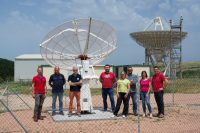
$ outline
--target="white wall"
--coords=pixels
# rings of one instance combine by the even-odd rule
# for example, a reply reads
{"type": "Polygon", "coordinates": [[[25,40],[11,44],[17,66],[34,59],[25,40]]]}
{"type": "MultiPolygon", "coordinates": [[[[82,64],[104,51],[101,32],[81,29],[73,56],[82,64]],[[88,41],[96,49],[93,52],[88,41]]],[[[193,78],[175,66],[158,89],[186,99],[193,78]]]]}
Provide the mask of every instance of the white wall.
{"type": "Polygon", "coordinates": [[[150,75],[150,67],[133,67],[133,74],[135,74],[139,76],[140,77],[141,77],[141,73],[142,71],[146,71],[149,77],[150,75]]]}
{"type": "MultiPolygon", "coordinates": [[[[41,65],[47,65],[47,63],[43,60],[35,59],[37,60],[30,59],[26,60],[21,59],[17,59],[15,60],[15,64],[14,77],[15,81],[24,80],[26,81],[29,80],[31,81],[34,75],[35,76],[37,73],[37,67],[41,65]]],[[[150,68],[148,67],[141,67],[135,66],[137,67],[133,67],[133,73],[139,76],[140,76],[142,71],[147,71],[147,74],[150,75],[150,68]]],[[[48,81],[51,74],[53,74],[54,70],[54,68],[50,67],[43,67],[43,73],[47,80],[48,81]]],[[[94,66],[96,75],[99,77],[100,75],[104,70],[104,66],[102,65],[98,66],[94,66]]],[[[98,82],[95,80],[91,80],[90,83],[91,88],[101,88],[101,84],[98,80],[98,82]]],[[[61,73],[65,76],[66,80],[68,79],[68,75],[72,73],[71,71],[63,70],[61,68],[61,73]]],[[[119,74],[123,69],[124,68],[119,68],[119,74]]],[[[113,71],[112,68],[111,71],[113,71]]],[[[49,85],[48,88],[50,88],[49,85]]],[[[68,89],[68,86],[67,87],[68,89]]]]}
{"type": "MultiPolygon", "coordinates": [[[[43,74],[46,78],[47,82],[47,88],[50,89],[51,88],[48,83],[50,77],[54,72],[54,68],[52,67],[43,67],[43,74]]],[[[68,78],[68,71],[63,69],[60,69],[60,73],[63,74],[67,82],[68,78]]]]}
{"type": "Polygon", "coordinates": [[[15,81],[24,80],[32,80],[32,77],[37,74],[37,70],[38,66],[42,65],[46,65],[46,62],[43,60],[25,60],[19,59],[21,60],[16,59],[15,61],[14,68],[14,79],[15,81]]]}
{"type": "MultiPolygon", "coordinates": [[[[47,80],[48,81],[50,77],[52,73],[53,75],[54,71],[54,68],[52,67],[43,67],[43,74],[46,78],[47,80]]],[[[101,88],[101,83],[97,80],[90,80],[90,87],[93,88],[101,88]]],[[[95,72],[98,77],[100,76],[101,72],[105,71],[104,70],[104,66],[94,66],[95,72]]],[[[61,73],[65,76],[67,82],[68,79],[68,76],[73,72],[69,70],[65,70],[61,69],[60,72],[61,73]]],[[[48,82],[47,83],[47,88],[50,89],[52,88],[48,85],[48,82]]],[[[66,85],[67,90],[69,87],[68,82],[66,85]]],[[[112,72],[112,69],[111,70],[112,72]]]]}
{"type": "MultiPolygon", "coordinates": [[[[142,70],[143,71],[146,71],[149,77],[150,73],[150,67],[146,67],[140,66],[142,67],[138,66],[134,66],[132,67],[133,69],[133,74],[138,75],[140,79],[141,75],[142,70]]],[[[123,67],[119,67],[118,70],[118,77],[120,77],[120,73],[123,71],[123,67]]]]}

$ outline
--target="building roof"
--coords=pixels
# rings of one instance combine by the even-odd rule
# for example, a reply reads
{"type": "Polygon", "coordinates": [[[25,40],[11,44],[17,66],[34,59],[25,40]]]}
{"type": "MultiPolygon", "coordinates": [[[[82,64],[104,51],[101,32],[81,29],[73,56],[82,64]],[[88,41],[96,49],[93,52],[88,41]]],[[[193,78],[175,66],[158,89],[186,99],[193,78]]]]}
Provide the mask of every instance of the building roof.
{"type": "Polygon", "coordinates": [[[31,60],[29,59],[34,60],[43,60],[42,56],[40,55],[42,54],[22,54],[24,55],[20,55],[16,57],[15,56],[15,60],[23,60],[26,59],[24,60],[28,59],[31,60]]]}
{"type": "MultiPolygon", "coordinates": [[[[42,54],[23,54],[21,55],[20,55],[16,57],[15,56],[15,60],[44,60],[42,56],[40,55],[42,54]]],[[[94,65],[97,66],[105,66],[102,64],[96,64],[98,65],[94,65]]]]}

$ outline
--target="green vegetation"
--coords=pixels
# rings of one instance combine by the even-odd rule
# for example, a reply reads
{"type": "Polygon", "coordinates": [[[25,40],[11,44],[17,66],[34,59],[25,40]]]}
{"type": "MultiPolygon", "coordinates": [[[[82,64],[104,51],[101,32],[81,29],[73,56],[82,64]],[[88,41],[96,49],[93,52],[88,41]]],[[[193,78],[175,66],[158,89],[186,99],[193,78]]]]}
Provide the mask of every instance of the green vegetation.
{"type": "Polygon", "coordinates": [[[31,82],[5,82],[1,84],[0,85],[0,90],[3,89],[5,89],[8,85],[8,90],[11,92],[23,94],[31,94],[31,82]]]}
{"type": "Polygon", "coordinates": [[[182,65],[182,69],[183,73],[182,71],[182,77],[185,78],[200,78],[200,62],[186,62],[188,63],[183,63],[182,65]]]}
{"type": "MultiPolygon", "coordinates": [[[[8,82],[6,83],[1,83],[0,86],[0,91],[4,89],[8,86],[8,90],[11,92],[15,93],[24,94],[31,95],[32,93],[31,82],[8,82]]],[[[92,96],[93,95],[100,95],[101,93],[101,89],[99,88],[95,89],[91,89],[92,96]]],[[[51,89],[47,90],[47,95],[50,96],[51,96],[51,89]]],[[[68,94],[69,90],[67,90],[69,89],[65,90],[65,94],[68,94]]]]}
{"type": "Polygon", "coordinates": [[[9,60],[0,58],[0,83],[4,82],[5,81],[12,81],[14,76],[14,62],[9,60]]]}
{"type": "Polygon", "coordinates": [[[176,80],[174,84],[175,92],[188,93],[200,93],[200,78],[189,78],[185,79],[180,79],[176,80]]]}
{"type": "Polygon", "coordinates": [[[185,70],[191,70],[192,69],[193,70],[200,69],[200,62],[184,62],[186,63],[182,63],[182,69],[185,70]]]}
{"type": "MultiPolygon", "coordinates": [[[[188,63],[183,63],[182,67],[183,69],[183,79],[176,79],[175,81],[171,81],[171,85],[166,88],[165,91],[167,93],[174,93],[172,92],[179,93],[200,93],[200,62],[190,62],[188,63]]],[[[22,94],[26,94],[30,95],[32,93],[31,88],[31,82],[3,82],[2,84],[1,80],[7,80],[9,76],[12,77],[13,77],[13,62],[8,60],[0,59],[1,64],[0,65],[0,90],[3,90],[7,85],[9,89],[9,91],[22,94]],[[2,66],[2,61],[4,62],[2,66]]],[[[91,89],[91,92],[93,96],[96,95],[101,95],[101,89],[99,88],[91,89]]],[[[48,90],[47,96],[51,96],[51,90],[48,90]]],[[[65,94],[69,94],[68,93],[69,90],[64,90],[66,91],[65,94]]]]}
{"type": "MultiPolygon", "coordinates": [[[[165,89],[165,93],[174,93],[172,92],[179,93],[200,93],[200,78],[189,78],[185,79],[178,79],[174,81],[171,81],[171,84],[165,89]]],[[[32,92],[31,87],[31,82],[10,82],[6,83],[0,84],[0,91],[4,89],[7,85],[8,87],[10,92],[14,92],[15,93],[31,95],[32,92]]],[[[94,88],[90,90],[92,91],[91,92],[92,96],[99,95],[101,95],[101,88],[94,88]]],[[[50,88],[47,92],[47,95],[50,96],[51,96],[51,92],[50,88]]],[[[68,94],[69,90],[65,90],[65,94],[69,95],[68,94]]],[[[152,88],[151,91],[152,93],[152,88]]]]}

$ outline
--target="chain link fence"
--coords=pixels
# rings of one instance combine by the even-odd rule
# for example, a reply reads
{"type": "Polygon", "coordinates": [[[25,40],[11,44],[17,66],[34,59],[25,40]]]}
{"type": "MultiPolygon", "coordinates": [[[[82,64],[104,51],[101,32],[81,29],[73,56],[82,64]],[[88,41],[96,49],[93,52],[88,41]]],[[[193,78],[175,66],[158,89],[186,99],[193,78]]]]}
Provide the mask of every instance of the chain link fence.
{"type": "MultiPolygon", "coordinates": [[[[32,133],[38,132],[42,132],[42,133],[46,132],[59,133],[63,132],[68,133],[66,132],[72,133],[70,132],[78,133],[82,132],[83,133],[93,132],[97,133],[112,132],[132,132],[137,130],[137,118],[133,119],[133,115],[127,118],[118,117],[114,118],[112,113],[110,109],[107,112],[103,111],[103,103],[101,93],[101,88],[94,88],[100,83],[96,81],[92,81],[91,86],[92,102],[94,110],[92,114],[87,113],[83,113],[80,118],[73,116],[69,119],[67,113],[69,102],[69,91],[67,86],[65,90],[63,99],[64,116],[59,115],[53,116],[51,114],[52,99],[51,94],[51,90],[48,90],[47,96],[45,99],[43,106],[42,117],[45,119],[34,123],[33,118],[34,100],[31,94],[31,82],[23,82],[13,83],[15,82],[4,83],[0,85],[1,96],[0,99],[0,132],[34,132],[32,133]]],[[[108,96],[107,102],[108,100],[108,107],[110,108],[110,101],[108,96]]],[[[74,100],[74,110],[76,107],[75,98],[74,100]]],[[[58,108],[58,100],[57,102],[57,110],[58,108]]],[[[122,110],[118,111],[122,113],[122,110]]],[[[115,100],[116,102],[116,95],[115,100]]]]}
{"type": "MultiPolygon", "coordinates": [[[[174,80],[170,80],[170,84],[166,89],[165,87],[164,95],[165,113],[165,117],[161,119],[154,116],[152,120],[146,117],[141,117],[140,120],[140,132],[143,133],[147,133],[145,132],[152,133],[161,133],[159,132],[166,133],[170,133],[174,132],[183,133],[193,132],[195,133],[199,132],[200,126],[199,127],[200,117],[200,77],[199,73],[183,73],[183,77],[181,78],[178,77],[174,80]]],[[[154,98],[154,94],[152,92],[151,95],[151,105],[153,109],[153,114],[157,114],[157,106],[154,98]]],[[[142,112],[141,103],[140,101],[140,112],[142,112]]]]}
{"type": "MultiPolygon", "coordinates": [[[[44,102],[43,107],[42,115],[44,119],[37,122],[33,122],[33,116],[34,100],[31,95],[31,82],[9,82],[0,84],[0,90],[1,94],[0,99],[0,133],[9,132],[31,132],[35,133],[46,132],[59,133],[63,132],[68,133],[68,132],[83,133],[95,132],[96,133],[107,133],[118,132],[131,133],[136,132],[147,133],[154,133],[167,132],[165,133],[178,132],[182,133],[191,132],[199,132],[200,126],[199,127],[200,117],[200,75],[183,75],[182,79],[171,80],[171,83],[165,91],[164,97],[165,109],[165,117],[161,119],[156,117],[151,118],[142,116],[142,105],[141,101],[139,97],[139,90],[138,93],[138,113],[141,115],[135,116],[132,113],[132,103],[130,99],[129,113],[128,118],[123,118],[119,115],[117,118],[113,118],[111,110],[106,112],[102,111],[103,107],[103,103],[101,93],[101,88],[97,88],[100,81],[91,81],[91,87],[92,101],[93,107],[96,112],[92,114],[82,114],[81,119],[76,118],[68,120],[67,112],[69,103],[68,97],[69,93],[68,87],[65,88],[64,96],[63,100],[64,112],[64,116],[57,115],[55,116],[51,116],[51,109],[52,103],[51,90],[48,90],[47,96],[44,102]]],[[[153,93],[150,94],[151,105],[153,110],[153,114],[157,113],[157,106],[154,97],[153,93]]],[[[108,105],[110,108],[110,101],[108,96],[108,105]]],[[[123,108],[123,104],[119,112],[121,113],[123,108]]],[[[117,98],[115,94],[115,103],[117,98]]],[[[58,100],[57,102],[57,110],[58,108],[58,100]]],[[[75,101],[74,106],[75,108],[75,101]]]]}

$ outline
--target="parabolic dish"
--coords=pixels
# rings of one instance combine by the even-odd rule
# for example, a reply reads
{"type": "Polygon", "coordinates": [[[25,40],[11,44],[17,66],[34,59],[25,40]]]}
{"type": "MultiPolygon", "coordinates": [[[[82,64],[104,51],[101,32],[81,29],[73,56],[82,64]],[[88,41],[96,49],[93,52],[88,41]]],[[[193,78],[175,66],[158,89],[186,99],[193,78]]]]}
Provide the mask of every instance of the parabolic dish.
{"type": "Polygon", "coordinates": [[[64,69],[71,69],[71,67],[77,65],[81,65],[81,59],[78,57],[85,55],[87,56],[91,65],[95,65],[99,63],[105,59],[115,48],[116,50],[116,44],[117,38],[115,30],[108,24],[102,21],[92,19],[88,18],[90,19],[80,19],[69,21],[57,27],[51,31],[45,36],[40,45],[41,54],[44,59],[52,66],[58,66],[64,69]]]}
{"type": "Polygon", "coordinates": [[[181,40],[185,38],[187,34],[187,32],[182,32],[180,37],[180,32],[178,31],[171,31],[167,30],[169,31],[148,31],[134,32],[130,34],[131,36],[137,43],[145,48],[150,49],[161,49],[165,48],[168,49],[172,46],[173,47],[180,43],[180,39],[181,40]],[[181,39],[180,38],[181,36],[181,39]]]}

